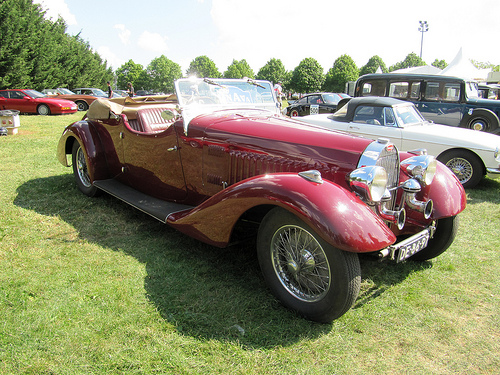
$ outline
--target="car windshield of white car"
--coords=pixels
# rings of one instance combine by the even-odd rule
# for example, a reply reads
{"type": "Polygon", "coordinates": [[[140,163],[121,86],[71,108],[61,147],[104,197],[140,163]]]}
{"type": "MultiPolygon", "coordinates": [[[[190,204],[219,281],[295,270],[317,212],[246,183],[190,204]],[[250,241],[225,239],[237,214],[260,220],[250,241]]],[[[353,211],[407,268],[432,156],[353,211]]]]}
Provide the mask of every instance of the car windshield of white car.
{"type": "Polygon", "coordinates": [[[406,105],[404,106],[399,106],[393,107],[398,123],[402,127],[404,127],[423,123],[425,120],[413,105],[406,105]]]}

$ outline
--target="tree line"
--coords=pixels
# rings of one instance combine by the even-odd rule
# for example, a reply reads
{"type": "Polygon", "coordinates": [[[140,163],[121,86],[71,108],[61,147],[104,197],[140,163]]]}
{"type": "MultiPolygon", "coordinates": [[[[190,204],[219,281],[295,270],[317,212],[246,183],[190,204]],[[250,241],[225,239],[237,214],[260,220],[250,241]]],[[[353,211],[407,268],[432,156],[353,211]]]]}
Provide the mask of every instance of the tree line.
{"type": "MultiPolygon", "coordinates": [[[[383,73],[405,68],[426,65],[424,61],[414,53],[408,54],[404,60],[388,68],[379,56],[375,55],[359,69],[349,55],[343,55],[336,59],[332,66],[325,74],[322,66],[312,57],[303,59],[293,71],[287,71],[280,59],[272,58],[255,74],[245,59],[233,61],[224,72],[220,72],[213,61],[208,56],[199,56],[192,60],[184,76],[180,65],[162,55],[154,59],[145,67],[130,60],[114,71],[107,64],[79,35],[71,36],[66,33],[67,25],[61,17],[55,22],[44,18],[45,11],[31,0],[0,0],[0,89],[15,88],[31,88],[39,90],[60,87],[74,88],[79,87],[96,87],[105,88],[107,81],[113,82],[116,88],[126,88],[128,81],[136,88],[148,91],[169,93],[174,91],[174,81],[185,76],[192,76],[218,78],[247,78],[268,80],[275,83],[280,82],[286,91],[303,93],[319,91],[343,92],[347,81],[354,81],[361,75],[376,72],[379,68],[383,73]]],[[[432,65],[442,69],[447,65],[445,61],[436,59],[432,65]]],[[[485,63],[475,63],[479,66],[485,68],[485,63]]]]}

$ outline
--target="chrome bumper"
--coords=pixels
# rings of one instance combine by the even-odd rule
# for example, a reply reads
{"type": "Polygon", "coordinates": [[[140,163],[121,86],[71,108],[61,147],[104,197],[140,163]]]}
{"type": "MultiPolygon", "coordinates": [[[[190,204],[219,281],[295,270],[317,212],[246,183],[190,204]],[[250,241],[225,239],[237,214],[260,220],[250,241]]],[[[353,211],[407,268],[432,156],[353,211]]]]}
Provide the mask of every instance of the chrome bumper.
{"type": "Polygon", "coordinates": [[[491,178],[500,178],[500,169],[498,168],[486,168],[487,176],[491,178]]]}

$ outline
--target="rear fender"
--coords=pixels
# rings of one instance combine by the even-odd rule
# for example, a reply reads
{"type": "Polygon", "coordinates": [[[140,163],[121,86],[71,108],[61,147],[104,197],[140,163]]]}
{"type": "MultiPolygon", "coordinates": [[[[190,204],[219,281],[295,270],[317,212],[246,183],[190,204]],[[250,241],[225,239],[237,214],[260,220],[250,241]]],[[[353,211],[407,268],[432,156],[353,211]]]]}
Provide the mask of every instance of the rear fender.
{"type": "Polygon", "coordinates": [[[72,148],[74,141],[79,142],[85,151],[88,169],[91,181],[109,178],[109,174],[106,165],[106,160],[103,148],[98,135],[93,126],[89,125],[88,121],[79,121],[72,124],[65,129],[59,141],[57,152],[58,159],[63,165],[68,167],[71,166],[71,159],[66,156],[72,154],[72,148]]]}
{"type": "Polygon", "coordinates": [[[210,198],[192,210],[171,214],[167,219],[167,223],[178,230],[198,239],[216,246],[223,247],[229,243],[232,230],[241,215],[251,208],[262,205],[270,205],[279,206],[291,212],[300,218],[312,228],[326,241],[340,249],[353,252],[370,252],[382,249],[395,242],[396,238],[390,229],[370,208],[351,192],[329,181],[325,181],[321,184],[308,181],[296,174],[290,173],[281,173],[254,177],[235,184],[210,198]]]}

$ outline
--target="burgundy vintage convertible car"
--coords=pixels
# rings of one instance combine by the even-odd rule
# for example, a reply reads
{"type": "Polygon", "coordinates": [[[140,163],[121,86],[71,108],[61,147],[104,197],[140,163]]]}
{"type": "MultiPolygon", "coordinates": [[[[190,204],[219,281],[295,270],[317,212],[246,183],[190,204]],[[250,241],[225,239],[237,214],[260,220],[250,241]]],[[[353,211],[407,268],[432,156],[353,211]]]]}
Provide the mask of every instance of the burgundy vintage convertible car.
{"type": "Polygon", "coordinates": [[[458,224],[457,215],[465,208],[466,198],[462,186],[449,169],[424,152],[401,153],[386,139],[375,141],[305,124],[280,115],[270,82],[265,81],[217,79],[181,79],[176,82],[176,94],[162,97],[99,99],[92,104],[85,119],[68,126],[61,137],[58,149],[59,160],[66,166],[72,165],[78,188],[89,197],[105,191],[184,233],[214,246],[225,247],[243,234],[256,236],[258,258],[265,279],[272,291],[285,305],[311,320],[327,322],[339,317],[350,309],[359,292],[361,276],[358,254],[365,253],[397,261],[430,259],[444,252],[454,240],[458,224]]]}

